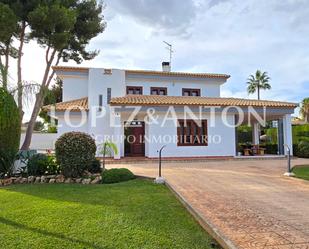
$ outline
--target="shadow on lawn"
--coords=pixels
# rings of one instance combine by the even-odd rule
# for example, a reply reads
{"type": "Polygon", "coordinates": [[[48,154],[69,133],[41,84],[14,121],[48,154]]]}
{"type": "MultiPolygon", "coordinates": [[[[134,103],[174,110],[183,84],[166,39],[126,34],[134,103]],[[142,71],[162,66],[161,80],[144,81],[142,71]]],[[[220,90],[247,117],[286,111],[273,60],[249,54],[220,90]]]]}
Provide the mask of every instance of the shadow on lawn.
{"type": "Polygon", "coordinates": [[[69,242],[83,244],[81,245],[97,249],[110,249],[110,247],[104,246],[99,246],[86,241],[81,240],[68,237],[62,234],[47,231],[37,228],[30,227],[23,224],[21,224],[5,218],[4,217],[0,217],[0,223],[14,227],[18,229],[21,229],[40,234],[46,236],[53,237],[58,239],[65,240],[69,242]]]}
{"type": "Polygon", "coordinates": [[[114,184],[83,185],[77,184],[45,184],[13,185],[3,188],[7,191],[15,192],[37,197],[39,198],[60,201],[80,203],[89,205],[109,206],[122,208],[129,204],[138,206],[138,201],[145,202],[151,201],[153,194],[158,195],[165,195],[167,191],[164,187],[155,185],[146,180],[136,180],[138,179],[126,182],[114,184]]]}

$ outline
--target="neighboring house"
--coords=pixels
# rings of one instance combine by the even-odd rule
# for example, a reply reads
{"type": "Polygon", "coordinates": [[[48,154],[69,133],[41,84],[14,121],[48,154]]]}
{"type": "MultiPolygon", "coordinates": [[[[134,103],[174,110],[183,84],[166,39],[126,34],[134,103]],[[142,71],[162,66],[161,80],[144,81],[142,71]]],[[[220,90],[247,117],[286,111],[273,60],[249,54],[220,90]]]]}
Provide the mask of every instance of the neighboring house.
{"type": "MultiPolygon", "coordinates": [[[[278,120],[279,148],[280,153],[285,154],[283,144],[288,144],[292,149],[291,116],[297,104],[284,102],[228,98],[220,98],[220,88],[230,76],[225,74],[171,72],[168,63],[163,63],[162,71],[129,70],[94,68],[69,67],[59,66],[52,68],[63,81],[63,102],[56,104],[54,114],[58,120],[58,131],[59,135],[69,131],[80,131],[89,133],[96,138],[98,144],[108,139],[114,141],[118,146],[120,153],[114,156],[115,160],[127,156],[145,156],[151,158],[158,157],[158,151],[162,146],[168,144],[163,153],[163,157],[232,157],[236,155],[236,133],[235,124],[245,123],[249,118],[254,124],[254,144],[259,144],[259,131],[256,118],[253,114],[263,114],[266,108],[266,120],[278,120]],[[130,116],[136,109],[140,109],[135,117],[130,120],[130,116]],[[65,113],[69,115],[69,122],[65,120],[65,113]],[[145,136],[145,139],[131,139],[145,136]],[[198,114],[202,109],[202,115],[198,114]],[[239,116],[243,112],[243,117],[239,116]]],[[[52,106],[44,107],[52,113],[52,106]]]]}

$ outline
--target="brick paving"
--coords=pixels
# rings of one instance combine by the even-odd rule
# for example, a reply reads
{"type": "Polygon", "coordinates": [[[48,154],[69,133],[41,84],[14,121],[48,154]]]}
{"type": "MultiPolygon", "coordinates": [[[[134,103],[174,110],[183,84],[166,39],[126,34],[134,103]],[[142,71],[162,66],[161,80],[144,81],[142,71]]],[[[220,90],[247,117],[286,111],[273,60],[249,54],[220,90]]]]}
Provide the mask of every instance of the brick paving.
{"type": "MultiPolygon", "coordinates": [[[[230,160],[228,161],[193,162],[176,162],[163,164],[163,175],[174,190],[183,197],[190,206],[201,215],[205,221],[209,222],[237,248],[248,249],[293,249],[309,249],[309,182],[283,176],[286,166],[286,160],[230,160]]],[[[126,167],[132,170],[135,174],[156,177],[157,164],[153,163],[141,164],[129,164],[114,164],[109,167],[126,167]]],[[[292,164],[309,164],[309,160],[303,159],[293,159],[292,164]]]]}

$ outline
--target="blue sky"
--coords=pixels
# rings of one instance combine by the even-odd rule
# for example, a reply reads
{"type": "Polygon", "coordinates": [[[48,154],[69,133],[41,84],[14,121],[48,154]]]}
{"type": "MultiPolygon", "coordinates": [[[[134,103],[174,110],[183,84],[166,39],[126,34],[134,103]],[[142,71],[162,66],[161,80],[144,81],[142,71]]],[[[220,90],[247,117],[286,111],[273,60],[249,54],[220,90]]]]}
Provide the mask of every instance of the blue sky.
{"type": "MultiPolygon", "coordinates": [[[[235,0],[106,0],[104,13],[107,24],[105,32],[91,41],[90,47],[101,51],[98,57],[91,61],[82,63],[81,66],[161,70],[161,61],[168,60],[169,55],[162,40],[172,43],[175,51],[172,61],[172,71],[209,72],[226,73],[232,76],[222,88],[222,96],[257,98],[253,95],[249,97],[246,91],[246,78],[258,69],[268,72],[271,78],[272,90],[260,93],[263,99],[299,102],[305,97],[309,97],[309,1],[305,0],[249,0],[245,1],[235,0]]],[[[31,42],[26,47],[24,59],[24,79],[30,81],[39,81],[43,71],[43,51],[31,42]]],[[[71,62],[63,65],[76,65],[71,62]]]]}

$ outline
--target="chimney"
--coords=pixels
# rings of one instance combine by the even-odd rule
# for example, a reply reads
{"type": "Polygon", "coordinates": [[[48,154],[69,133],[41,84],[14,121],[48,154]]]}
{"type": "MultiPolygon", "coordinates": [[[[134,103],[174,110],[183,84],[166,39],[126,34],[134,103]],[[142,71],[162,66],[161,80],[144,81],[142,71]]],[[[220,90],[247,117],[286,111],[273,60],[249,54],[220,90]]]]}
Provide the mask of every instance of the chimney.
{"type": "Polygon", "coordinates": [[[162,71],[165,72],[171,72],[171,67],[170,62],[162,62],[162,71]]]}

